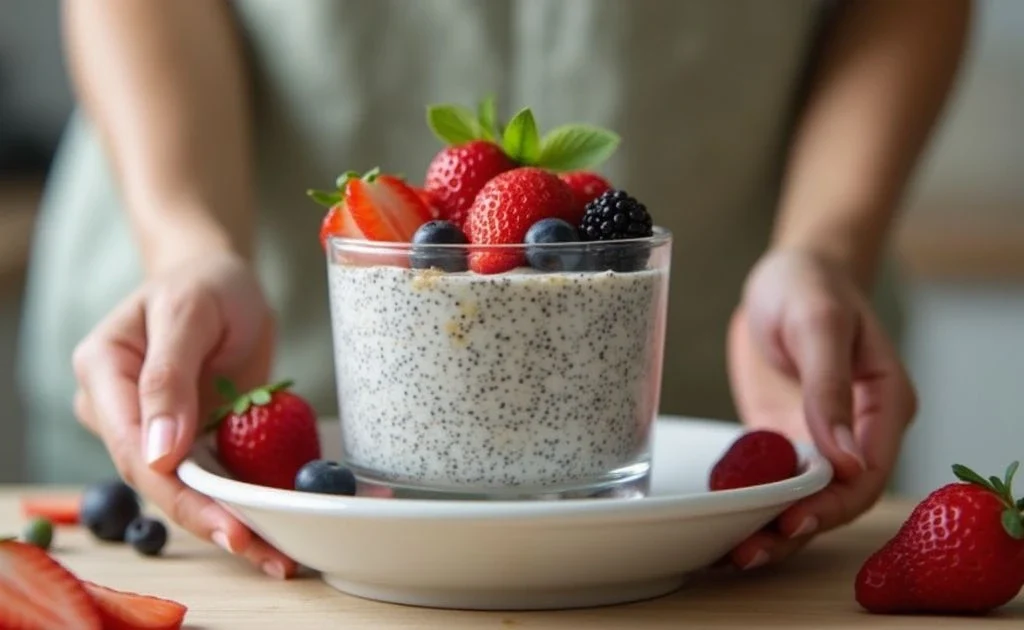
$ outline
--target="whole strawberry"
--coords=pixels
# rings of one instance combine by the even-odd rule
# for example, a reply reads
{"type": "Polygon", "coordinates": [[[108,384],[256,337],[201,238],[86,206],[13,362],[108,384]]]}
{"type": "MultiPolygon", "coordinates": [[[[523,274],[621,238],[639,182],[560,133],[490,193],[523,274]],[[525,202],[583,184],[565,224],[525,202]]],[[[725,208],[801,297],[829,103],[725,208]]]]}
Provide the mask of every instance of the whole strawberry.
{"type": "MultiPolygon", "coordinates": [[[[465,233],[472,244],[521,244],[527,232],[532,225],[542,219],[557,218],[563,219],[572,212],[574,202],[571,190],[556,176],[540,168],[526,167],[506,172],[489,181],[477,196],[467,215],[465,233]]],[[[494,251],[481,251],[470,253],[470,269],[481,274],[500,273],[514,268],[522,263],[521,255],[517,253],[494,251]]]]}
{"type": "Polygon", "coordinates": [[[429,166],[425,178],[425,189],[430,195],[441,216],[461,228],[464,224],[467,212],[480,189],[492,178],[515,167],[514,163],[497,144],[484,140],[475,140],[464,144],[446,147],[436,154],[429,166]]]}
{"type": "Polygon", "coordinates": [[[588,171],[574,171],[561,174],[559,178],[568,185],[573,192],[576,203],[574,212],[569,221],[572,225],[578,225],[583,218],[587,204],[613,188],[605,178],[595,173],[588,171]]]}
{"type": "Polygon", "coordinates": [[[315,412],[303,398],[289,391],[292,383],[288,381],[257,388],[241,395],[227,379],[219,379],[218,388],[228,401],[216,414],[216,418],[210,429],[216,431],[217,455],[222,465],[240,481],[273,488],[292,489],[299,469],[310,461],[321,458],[321,453],[315,412]]]}
{"type": "Polygon", "coordinates": [[[741,435],[714,465],[710,473],[709,488],[715,491],[755,486],[780,481],[795,476],[798,471],[798,455],[792,443],[784,436],[776,432],[767,430],[754,430],[741,435]]]}
{"type": "Polygon", "coordinates": [[[1009,466],[1003,481],[994,476],[986,480],[964,466],[953,466],[954,473],[962,482],[949,484],[935,491],[917,506],[894,537],[866,561],[856,577],[855,598],[867,610],[875,613],[982,614],[1004,605],[1016,596],[1024,584],[1024,524],[1021,513],[1024,501],[1016,502],[1012,494],[1012,483],[1019,464],[1015,462],[1009,466]]]}

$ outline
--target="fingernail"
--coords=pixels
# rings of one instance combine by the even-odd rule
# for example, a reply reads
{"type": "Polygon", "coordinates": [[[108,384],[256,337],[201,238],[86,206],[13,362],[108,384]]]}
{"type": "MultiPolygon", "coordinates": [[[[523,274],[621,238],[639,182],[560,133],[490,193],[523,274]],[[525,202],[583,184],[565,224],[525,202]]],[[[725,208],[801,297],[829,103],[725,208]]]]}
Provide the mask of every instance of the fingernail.
{"type": "Polygon", "coordinates": [[[767,552],[763,550],[759,550],[751,560],[751,561],[740,568],[745,571],[758,568],[767,564],[770,558],[767,552]]]}
{"type": "Polygon", "coordinates": [[[284,580],[286,577],[284,565],[279,561],[275,560],[268,560],[262,564],[262,569],[264,573],[273,578],[281,580],[284,580]]]}
{"type": "Polygon", "coordinates": [[[813,516],[810,516],[805,518],[789,537],[792,538],[797,538],[811,534],[817,530],[819,526],[819,522],[817,518],[813,516]]]}
{"type": "Polygon", "coordinates": [[[150,421],[148,428],[147,439],[146,454],[147,462],[151,464],[161,459],[171,452],[176,435],[176,424],[170,417],[159,417],[150,421]]]}
{"type": "Polygon", "coordinates": [[[211,541],[218,546],[229,553],[235,553],[231,546],[229,538],[225,532],[217,530],[211,536],[211,541]]]}
{"type": "Polygon", "coordinates": [[[856,444],[850,428],[844,425],[839,425],[834,428],[834,436],[840,449],[847,453],[856,460],[862,470],[866,470],[867,466],[864,457],[859,448],[856,444]]]}

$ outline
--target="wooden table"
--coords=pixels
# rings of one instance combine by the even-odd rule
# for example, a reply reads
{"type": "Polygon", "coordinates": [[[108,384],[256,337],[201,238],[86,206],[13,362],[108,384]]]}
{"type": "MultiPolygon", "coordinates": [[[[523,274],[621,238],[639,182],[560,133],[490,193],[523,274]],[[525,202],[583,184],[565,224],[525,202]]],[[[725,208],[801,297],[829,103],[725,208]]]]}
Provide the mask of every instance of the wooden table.
{"type": "MultiPolygon", "coordinates": [[[[888,500],[855,524],[821,538],[784,565],[747,574],[725,571],[696,578],[683,590],[657,600],[608,608],[538,613],[488,613],[419,609],[358,599],[334,591],[311,575],[280,583],[264,577],[219,550],[174,530],[165,558],[141,558],[125,546],[99,544],[78,528],[63,528],[58,531],[53,554],[80,577],[113,587],[145,592],[182,601],[190,607],[186,627],[195,630],[229,630],[333,628],[346,629],[374,628],[383,630],[420,628],[467,629],[505,628],[540,629],[585,628],[589,630],[665,628],[874,628],[1018,628],[1024,627],[1024,595],[998,613],[983,619],[873,616],[859,611],[851,593],[854,576],[862,559],[894,533],[911,507],[905,503],[888,500]]],[[[16,498],[28,488],[0,487],[0,533],[17,532],[22,524],[16,498]]]]}

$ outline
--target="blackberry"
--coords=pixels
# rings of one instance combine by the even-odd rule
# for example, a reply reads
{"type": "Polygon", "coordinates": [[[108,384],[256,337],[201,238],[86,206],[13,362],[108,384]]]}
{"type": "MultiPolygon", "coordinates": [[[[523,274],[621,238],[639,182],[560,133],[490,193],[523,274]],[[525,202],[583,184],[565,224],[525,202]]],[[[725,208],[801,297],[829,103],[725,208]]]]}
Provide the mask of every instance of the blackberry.
{"type": "Polygon", "coordinates": [[[609,242],[607,246],[597,248],[590,257],[589,266],[601,270],[610,270],[620,272],[640,271],[646,267],[650,254],[650,242],[643,241],[627,244],[614,244],[610,242],[631,239],[643,239],[653,235],[653,221],[644,204],[640,202],[622,190],[609,190],[588,204],[580,226],[580,233],[583,240],[609,242]]]}

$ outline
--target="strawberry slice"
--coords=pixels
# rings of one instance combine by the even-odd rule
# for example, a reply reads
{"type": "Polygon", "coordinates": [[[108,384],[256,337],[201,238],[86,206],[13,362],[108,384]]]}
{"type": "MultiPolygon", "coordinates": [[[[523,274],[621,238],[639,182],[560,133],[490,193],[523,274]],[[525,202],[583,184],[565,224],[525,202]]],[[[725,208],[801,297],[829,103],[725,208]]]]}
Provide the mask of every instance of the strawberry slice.
{"type": "Polygon", "coordinates": [[[344,202],[340,202],[329,209],[322,222],[320,233],[320,240],[322,245],[326,250],[328,239],[333,236],[347,238],[364,239],[365,235],[361,232],[355,223],[347,206],[344,202]]]}
{"type": "Polygon", "coordinates": [[[357,227],[371,240],[393,242],[410,242],[417,229],[423,224],[433,218],[430,210],[419,195],[408,185],[399,178],[389,175],[372,172],[363,178],[349,180],[347,188],[347,203],[357,227]]]}
{"type": "Polygon", "coordinates": [[[21,498],[21,512],[26,519],[45,518],[54,524],[65,525],[78,525],[80,517],[80,497],[76,495],[61,496],[57,495],[47,495],[43,496],[29,496],[21,498]]]}
{"type": "Polygon", "coordinates": [[[417,195],[428,209],[430,213],[431,219],[442,219],[442,214],[438,202],[434,194],[429,190],[420,187],[410,186],[410,187],[417,195]]]}
{"type": "Polygon", "coordinates": [[[0,628],[7,630],[100,630],[104,629],[99,611],[80,581],[45,552],[37,547],[14,541],[0,542],[0,628]]]}
{"type": "Polygon", "coordinates": [[[87,581],[83,583],[86,591],[93,599],[98,607],[104,630],[177,630],[181,628],[188,609],[182,604],[170,600],[116,590],[87,581]]]}

